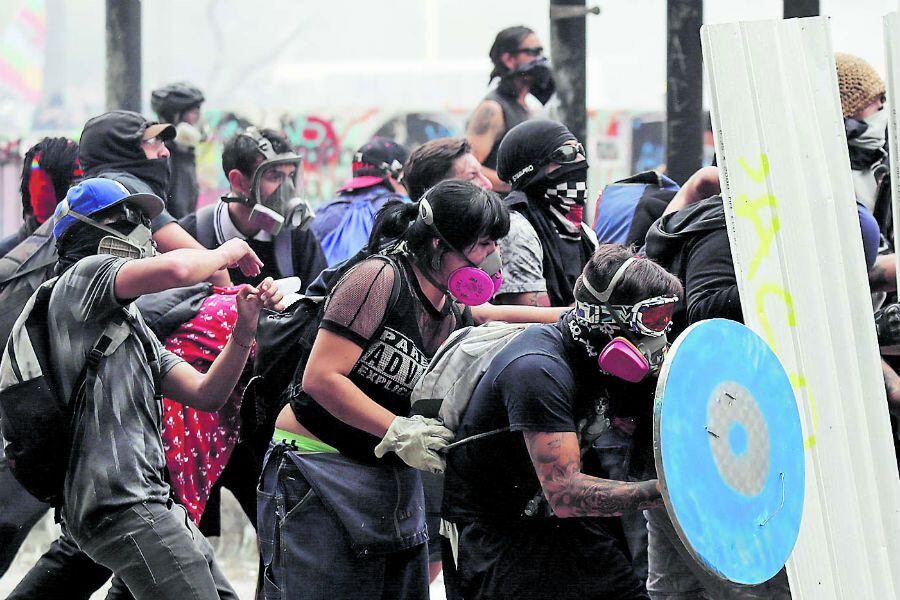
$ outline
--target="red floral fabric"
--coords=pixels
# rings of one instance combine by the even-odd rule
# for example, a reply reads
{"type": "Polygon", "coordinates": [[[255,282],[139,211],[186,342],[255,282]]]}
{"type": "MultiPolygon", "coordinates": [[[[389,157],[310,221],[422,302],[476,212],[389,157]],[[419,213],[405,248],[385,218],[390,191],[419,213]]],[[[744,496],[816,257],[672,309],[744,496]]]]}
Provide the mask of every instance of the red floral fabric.
{"type": "MultiPolygon", "coordinates": [[[[224,406],[216,412],[203,412],[185,406],[168,398],[163,399],[163,439],[171,485],[176,496],[195,523],[199,523],[211,489],[227,464],[239,436],[241,394],[247,379],[247,369],[245,374],[224,406]]],[[[198,314],[192,319],[182,324],[165,342],[165,347],[202,372],[206,372],[228,341],[237,319],[236,295],[240,287],[219,288],[213,286],[213,293],[204,301],[198,314]]]]}

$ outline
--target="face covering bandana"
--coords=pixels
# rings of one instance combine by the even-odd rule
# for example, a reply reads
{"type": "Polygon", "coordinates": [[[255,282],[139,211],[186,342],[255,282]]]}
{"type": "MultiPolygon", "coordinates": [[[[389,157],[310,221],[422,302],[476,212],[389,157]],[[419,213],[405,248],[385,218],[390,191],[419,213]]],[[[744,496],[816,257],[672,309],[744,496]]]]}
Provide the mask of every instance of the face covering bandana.
{"type": "Polygon", "coordinates": [[[499,251],[492,252],[478,265],[473,264],[464,253],[458,250],[444,238],[434,223],[433,212],[427,200],[424,196],[420,201],[419,208],[419,217],[434,230],[440,240],[452,250],[464,258],[470,266],[462,267],[453,271],[449,276],[447,286],[451,294],[460,302],[469,306],[478,306],[487,302],[500,290],[502,283],[502,261],[499,251]]]}
{"type": "Polygon", "coordinates": [[[581,282],[585,290],[598,301],[600,305],[576,301],[575,317],[569,325],[573,337],[587,348],[589,355],[596,356],[600,369],[604,372],[629,382],[637,383],[661,367],[667,345],[666,332],[670,325],[678,297],[670,296],[650,298],[629,306],[614,306],[609,304],[609,300],[617,284],[629,266],[638,259],[629,258],[617,270],[606,289],[599,293],[582,275],[581,282]],[[603,339],[613,338],[600,350],[590,342],[592,334],[598,332],[604,334],[603,339]],[[612,337],[618,331],[625,335],[612,337]]]}
{"type": "Polygon", "coordinates": [[[515,92],[514,81],[521,76],[529,79],[529,93],[545,106],[555,92],[555,82],[552,69],[549,60],[545,57],[540,57],[532,61],[502,75],[500,86],[512,96],[515,92]]]}
{"type": "Polygon", "coordinates": [[[249,137],[257,143],[257,149],[266,159],[255,169],[250,186],[250,198],[224,197],[224,201],[244,201],[251,205],[250,223],[273,236],[278,235],[282,229],[304,229],[309,227],[314,216],[314,212],[308,202],[299,193],[302,162],[302,158],[292,152],[280,154],[275,153],[270,141],[266,138],[254,127],[249,127],[242,135],[249,137]],[[282,180],[273,192],[264,197],[261,190],[263,182],[271,178],[282,180]],[[291,175],[286,174],[285,166],[290,167],[291,175]]]}
{"type": "Polygon", "coordinates": [[[529,185],[529,191],[536,193],[541,191],[548,211],[554,222],[561,238],[580,240],[582,218],[587,195],[587,172],[588,164],[586,160],[582,161],[560,165],[556,170],[538,176],[529,185]]]}

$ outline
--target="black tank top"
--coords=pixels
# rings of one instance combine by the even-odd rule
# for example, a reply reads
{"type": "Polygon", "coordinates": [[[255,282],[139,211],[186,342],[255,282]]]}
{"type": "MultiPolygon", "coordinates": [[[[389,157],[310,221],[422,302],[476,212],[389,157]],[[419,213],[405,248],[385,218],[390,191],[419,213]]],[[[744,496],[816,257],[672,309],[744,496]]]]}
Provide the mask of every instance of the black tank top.
{"type": "MultiPolygon", "coordinates": [[[[405,416],[409,414],[412,389],[427,367],[437,348],[428,353],[419,327],[417,304],[427,302],[407,261],[395,255],[394,259],[398,268],[399,280],[394,279],[394,286],[401,286],[393,307],[389,306],[381,325],[364,347],[361,355],[348,375],[349,379],[370,398],[396,415],[405,416]]],[[[373,452],[380,439],[368,433],[350,426],[335,418],[304,392],[291,399],[291,405],[298,420],[319,439],[337,449],[345,456],[370,464],[379,462],[373,452]]],[[[445,318],[455,320],[448,329],[448,333],[471,323],[470,312],[465,314],[448,298],[450,313],[445,318]]],[[[320,327],[347,337],[340,326],[325,320],[320,327]]]]}
{"type": "Polygon", "coordinates": [[[503,133],[494,143],[489,154],[482,163],[482,165],[491,169],[496,169],[497,159],[497,151],[501,141],[508,131],[517,125],[529,119],[531,115],[528,109],[520,105],[516,98],[503,94],[497,89],[493,89],[485,96],[484,100],[491,100],[497,102],[501,107],[504,120],[504,129],[503,133]]]}

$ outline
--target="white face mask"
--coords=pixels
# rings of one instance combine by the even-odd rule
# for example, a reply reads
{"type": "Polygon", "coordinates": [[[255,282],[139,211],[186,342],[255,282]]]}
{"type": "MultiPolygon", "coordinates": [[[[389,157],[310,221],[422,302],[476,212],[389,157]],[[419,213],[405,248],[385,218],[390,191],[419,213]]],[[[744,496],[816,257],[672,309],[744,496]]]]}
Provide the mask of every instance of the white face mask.
{"type": "Polygon", "coordinates": [[[848,141],[848,145],[870,149],[876,149],[884,146],[886,139],[886,130],[888,123],[888,118],[887,109],[885,108],[874,113],[862,121],[868,126],[864,132],[856,138],[848,141]]]}

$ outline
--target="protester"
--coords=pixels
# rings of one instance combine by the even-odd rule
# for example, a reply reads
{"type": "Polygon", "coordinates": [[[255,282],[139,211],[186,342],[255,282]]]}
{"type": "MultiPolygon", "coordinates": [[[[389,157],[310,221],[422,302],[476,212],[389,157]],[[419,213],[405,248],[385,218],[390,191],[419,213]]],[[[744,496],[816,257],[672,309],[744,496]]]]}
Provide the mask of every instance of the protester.
{"type": "Polygon", "coordinates": [[[470,143],[464,138],[439,138],[424,143],[410,153],[403,170],[403,183],[411,200],[416,203],[426,191],[441,181],[452,179],[471,182],[485,189],[492,189],[491,182],[481,173],[481,165],[472,152],[470,143]]]}
{"type": "MultiPolygon", "coordinates": [[[[500,242],[505,264],[503,284],[492,301],[499,304],[517,304],[539,306],[550,306],[542,270],[542,252],[540,240],[530,223],[518,212],[510,211],[510,231],[500,242]]],[[[440,181],[451,179],[470,181],[486,189],[491,189],[491,183],[481,172],[481,165],[472,153],[470,144],[463,138],[442,138],[427,142],[412,152],[404,170],[404,183],[409,187],[411,200],[417,201],[425,191],[440,181]]]]}
{"type": "MultiPolygon", "coordinates": [[[[136,598],[182,597],[237,598],[214,561],[211,546],[187,518],[183,506],[171,503],[169,486],[165,482],[165,459],[161,437],[161,393],[201,410],[216,410],[226,401],[243,369],[254,337],[260,308],[280,309],[281,295],[269,279],[258,288],[246,287],[238,294],[238,321],[227,346],[203,376],[161,346],[131,303],[140,295],[199,283],[218,270],[237,264],[250,274],[258,272],[262,263],[245,242],[236,240],[214,250],[181,249],[157,257],[149,233],[150,220],[164,209],[163,199],[151,194],[130,194],[122,184],[105,179],[88,179],[72,189],[58,210],[54,233],[59,249],[59,278],[50,300],[48,316],[49,337],[57,341],[50,349],[62,397],[70,397],[89,348],[104,334],[121,341],[111,345],[97,365],[95,379],[89,380],[73,429],[73,457],[67,472],[61,511],[65,544],[74,544],[95,561],[115,572],[112,595],[130,593],[136,598]]],[[[4,355],[4,374],[11,372],[4,355]]]]}
{"type": "Polygon", "coordinates": [[[223,150],[222,167],[230,186],[229,193],[218,201],[181,220],[180,224],[206,248],[216,248],[234,239],[244,240],[261,258],[264,264],[260,273],[250,277],[234,268],[229,270],[234,282],[255,284],[265,277],[280,278],[298,276],[305,286],[312,282],[326,264],[320,245],[308,227],[312,213],[307,203],[299,197],[301,158],[293,152],[286,139],[273,130],[249,127],[228,140],[223,150]]]}
{"type": "Polygon", "coordinates": [[[356,598],[365,597],[428,598],[428,581],[422,489],[416,469],[439,471],[443,465],[436,451],[445,444],[450,432],[423,417],[408,418],[411,389],[437,349],[452,331],[475,320],[555,320],[560,310],[483,305],[493,292],[459,283],[463,280],[496,276],[500,267],[496,241],[508,232],[508,213],[497,196],[469,182],[441,181],[416,204],[387,204],[376,220],[368,248],[382,253],[361,261],[340,280],[328,298],[323,319],[299,386],[277,419],[274,445],[266,458],[261,481],[258,524],[267,598],[356,598]],[[470,305],[466,307],[449,297],[448,288],[470,305]]]}
{"type": "Polygon", "coordinates": [[[883,110],[885,102],[885,83],[875,70],[865,60],[849,54],[835,53],[839,92],[846,133],[856,199],[871,212],[875,210],[878,182],[888,171],[886,162],[887,154],[886,150],[888,117],[887,111],[883,110]]]}
{"type": "Polygon", "coordinates": [[[407,190],[400,181],[403,176],[403,165],[409,155],[405,148],[391,140],[376,137],[359,148],[355,154],[352,166],[352,179],[338,189],[338,197],[318,209],[311,227],[322,248],[329,265],[335,265],[352,256],[366,245],[377,213],[387,202],[407,199],[407,190]]]}
{"type": "Polygon", "coordinates": [[[602,519],[662,504],[658,481],[627,483],[594,477],[582,463],[580,446],[591,444],[582,432],[591,430],[592,421],[615,415],[616,403],[652,405],[652,396],[618,384],[617,377],[635,378],[633,373],[621,373],[597,356],[625,338],[642,347],[646,376],[660,368],[666,347],[666,333],[681,286],[676,278],[648,259],[639,259],[625,246],[602,245],[590,260],[574,288],[576,308],[565,313],[557,323],[530,327],[509,343],[493,360],[475,390],[457,430],[456,442],[490,432],[496,433],[452,448],[448,454],[442,517],[454,525],[453,535],[461,597],[472,600],[480,598],[647,598],[643,584],[632,572],[630,563],[602,519]],[[598,408],[601,401],[610,407],[605,415],[598,408]]]}
{"type": "MultiPolygon", "coordinates": [[[[174,138],[176,131],[171,124],[150,122],[140,114],[132,111],[114,110],[88,120],[84,127],[79,140],[79,157],[86,176],[114,179],[125,186],[131,193],[152,193],[165,200],[168,187],[169,171],[168,163],[169,151],[164,143],[174,138]]],[[[152,225],[155,241],[160,252],[181,248],[202,248],[165,210],[154,218],[152,225]]],[[[221,286],[231,285],[228,273],[224,272],[213,274],[213,282],[221,286]]]]}
{"type": "Polygon", "coordinates": [[[199,186],[197,181],[195,148],[204,137],[197,125],[200,119],[200,108],[205,99],[203,93],[197,88],[187,83],[173,83],[154,90],[151,95],[151,108],[163,122],[172,123],[177,131],[174,138],[164,142],[169,152],[170,174],[167,190],[167,210],[174,218],[179,219],[196,211],[199,192],[199,186]]]}
{"type": "Polygon", "coordinates": [[[466,137],[472,146],[474,155],[482,164],[482,172],[491,182],[495,191],[508,192],[511,187],[497,175],[497,154],[500,143],[508,131],[532,116],[525,99],[530,93],[543,104],[547,103],[556,89],[549,62],[543,55],[543,48],[539,39],[532,29],[522,26],[505,28],[497,34],[489,53],[493,66],[489,80],[499,79],[498,85],[490,91],[476,108],[467,126],[466,137]]]}
{"type": "MultiPolygon", "coordinates": [[[[510,183],[512,190],[505,200],[510,209],[520,212],[533,227],[541,243],[542,259],[542,273],[546,283],[549,304],[553,306],[571,305],[574,300],[572,291],[576,280],[597,246],[595,233],[581,222],[587,193],[587,173],[588,165],[584,148],[563,124],[547,120],[532,120],[513,127],[499,146],[497,172],[500,178],[510,183]]],[[[527,251],[514,246],[523,244],[522,240],[509,240],[509,244],[503,244],[503,255],[527,256],[527,251]]],[[[547,302],[536,292],[528,295],[529,303],[541,304],[547,302]]]]}
{"type": "Polygon", "coordinates": [[[23,224],[16,232],[0,240],[0,257],[5,255],[16,246],[34,233],[37,228],[52,216],[57,204],[63,199],[71,183],[84,175],[78,160],[78,144],[72,140],[62,137],[54,138],[46,137],[26,151],[23,163],[20,188],[23,211],[23,224]]]}

